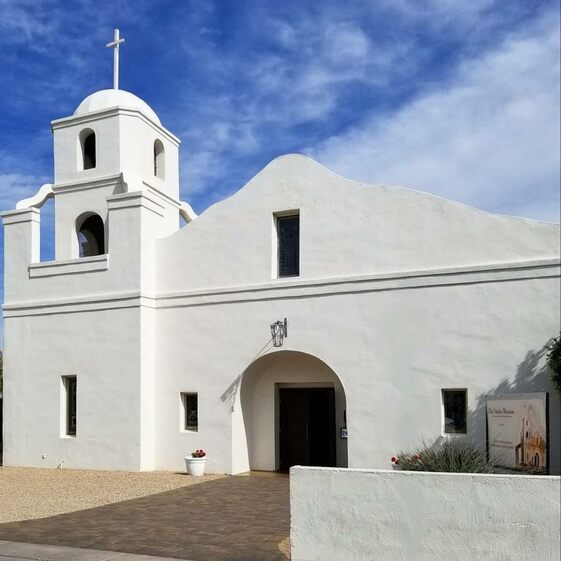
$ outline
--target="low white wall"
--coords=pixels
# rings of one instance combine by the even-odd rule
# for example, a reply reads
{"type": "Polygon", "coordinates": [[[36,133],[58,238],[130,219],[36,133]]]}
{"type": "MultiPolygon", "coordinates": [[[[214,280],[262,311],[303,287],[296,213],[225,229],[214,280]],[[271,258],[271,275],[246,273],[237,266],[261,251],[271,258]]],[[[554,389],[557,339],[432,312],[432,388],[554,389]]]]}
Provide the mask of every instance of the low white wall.
{"type": "Polygon", "coordinates": [[[437,473],[348,469],[295,467],[290,470],[290,494],[292,561],[437,561],[441,560],[468,561],[479,559],[490,561],[527,561],[531,559],[551,561],[560,559],[560,478],[556,476],[523,476],[437,473]]]}

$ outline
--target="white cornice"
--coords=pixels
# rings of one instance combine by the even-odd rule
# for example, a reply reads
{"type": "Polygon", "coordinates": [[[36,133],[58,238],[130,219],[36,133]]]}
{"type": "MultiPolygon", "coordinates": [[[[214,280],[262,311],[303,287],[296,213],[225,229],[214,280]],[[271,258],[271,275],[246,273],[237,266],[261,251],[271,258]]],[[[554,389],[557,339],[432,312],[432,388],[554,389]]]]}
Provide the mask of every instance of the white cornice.
{"type": "Polygon", "coordinates": [[[32,208],[24,208],[4,211],[0,213],[0,217],[2,217],[3,222],[4,226],[25,222],[40,222],[40,210],[36,208],[30,207],[32,208]]]}
{"type": "Polygon", "coordinates": [[[144,191],[136,191],[117,194],[106,197],[109,211],[125,208],[143,207],[159,216],[164,216],[165,207],[157,200],[155,194],[144,191]]]}
{"type": "Polygon", "coordinates": [[[36,263],[29,265],[29,278],[39,278],[62,275],[87,273],[107,270],[109,266],[109,256],[106,254],[103,255],[79,258],[75,259],[54,261],[36,263]]]}
{"type": "Polygon", "coordinates": [[[255,301],[301,298],[312,298],[333,295],[368,293],[394,290],[417,289],[539,279],[557,278],[561,276],[561,260],[556,258],[531,261],[494,264],[359,276],[329,279],[301,280],[276,280],[263,284],[187,291],[155,295],[136,292],[104,294],[78,298],[69,298],[56,300],[13,303],[4,305],[4,316],[9,317],[76,312],[127,307],[169,308],[213,305],[255,301]]]}
{"type": "Polygon", "coordinates": [[[164,136],[171,142],[179,147],[181,140],[172,133],[160,125],[151,120],[138,110],[119,107],[115,107],[98,110],[83,115],[73,116],[58,119],[51,121],[51,128],[53,132],[58,129],[73,126],[78,124],[81,125],[89,123],[93,121],[98,121],[120,115],[125,115],[139,118],[154,129],[164,136]]]}
{"type": "Polygon", "coordinates": [[[182,201],[178,201],[159,189],[158,187],[154,186],[146,181],[142,183],[147,187],[147,191],[152,195],[160,199],[166,203],[178,209],[180,216],[182,216],[188,224],[198,217],[197,213],[194,211],[189,203],[182,201]]]}
{"type": "Polygon", "coordinates": [[[557,258],[543,260],[424,270],[397,272],[380,274],[309,280],[291,279],[275,279],[268,283],[247,286],[197,290],[157,294],[157,307],[167,307],[189,302],[187,305],[211,304],[251,300],[261,300],[297,297],[311,297],[335,294],[341,294],[455,285],[461,285],[555,277],[561,276],[561,260],[557,258]]]}
{"type": "Polygon", "coordinates": [[[88,178],[71,181],[73,182],[60,183],[53,185],[53,191],[55,194],[59,193],[84,190],[86,189],[110,187],[122,182],[122,174],[120,173],[94,178],[88,178]]]}

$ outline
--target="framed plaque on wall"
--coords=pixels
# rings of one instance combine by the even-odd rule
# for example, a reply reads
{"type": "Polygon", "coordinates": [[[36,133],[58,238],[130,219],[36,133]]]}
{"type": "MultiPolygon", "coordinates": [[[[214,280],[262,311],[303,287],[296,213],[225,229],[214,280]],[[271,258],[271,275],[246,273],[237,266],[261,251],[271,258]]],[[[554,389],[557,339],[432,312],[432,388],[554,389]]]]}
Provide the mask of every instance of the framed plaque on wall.
{"type": "Polygon", "coordinates": [[[548,448],[549,433],[548,428],[548,395],[546,391],[542,393],[504,394],[488,396],[486,402],[487,428],[487,444],[489,460],[499,466],[509,468],[535,471],[547,473],[549,467],[548,448]]]}

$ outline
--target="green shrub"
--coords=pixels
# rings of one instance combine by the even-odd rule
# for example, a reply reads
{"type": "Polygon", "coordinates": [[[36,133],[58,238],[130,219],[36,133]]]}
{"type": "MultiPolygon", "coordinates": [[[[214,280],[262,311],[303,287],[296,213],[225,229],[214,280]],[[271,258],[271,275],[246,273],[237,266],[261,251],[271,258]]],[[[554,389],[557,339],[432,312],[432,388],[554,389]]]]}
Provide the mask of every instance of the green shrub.
{"type": "Polygon", "coordinates": [[[553,385],[561,396],[561,334],[552,340],[548,346],[547,359],[547,364],[550,370],[550,374],[553,385]]]}
{"type": "Polygon", "coordinates": [[[448,438],[427,443],[423,441],[419,447],[412,451],[401,452],[397,455],[397,459],[394,463],[399,465],[400,469],[415,471],[469,473],[491,473],[495,472],[495,466],[487,461],[484,454],[477,450],[471,442],[454,438],[448,438]]]}

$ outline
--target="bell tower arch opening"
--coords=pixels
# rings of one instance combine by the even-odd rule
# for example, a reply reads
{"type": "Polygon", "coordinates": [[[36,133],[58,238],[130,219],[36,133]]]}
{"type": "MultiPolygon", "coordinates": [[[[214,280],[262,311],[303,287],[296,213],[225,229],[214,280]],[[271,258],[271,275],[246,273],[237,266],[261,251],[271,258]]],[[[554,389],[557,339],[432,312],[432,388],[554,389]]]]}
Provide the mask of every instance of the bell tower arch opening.
{"type": "Polygon", "coordinates": [[[105,254],[105,226],[102,218],[96,213],[89,212],[81,215],[76,221],[76,229],[78,253],[78,257],[88,257],[105,254]]]}
{"type": "Polygon", "coordinates": [[[163,181],[165,180],[165,151],[164,146],[161,140],[157,139],[154,142],[154,175],[163,181]]]}
{"type": "Polygon", "coordinates": [[[96,152],[96,137],[95,133],[92,129],[88,128],[82,130],[79,135],[79,139],[81,158],[79,169],[84,170],[92,169],[96,168],[97,161],[96,152]]]}
{"type": "Polygon", "coordinates": [[[346,432],[346,396],[341,380],[329,366],[317,357],[303,352],[282,350],[270,353],[252,363],[243,373],[239,391],[239,399],[234,410],[234,439],[233,474],[251,470],[274,471],[287,471],[293,465],[302,465],[332,467],[347,467],[348,463],[346,432]]]}

